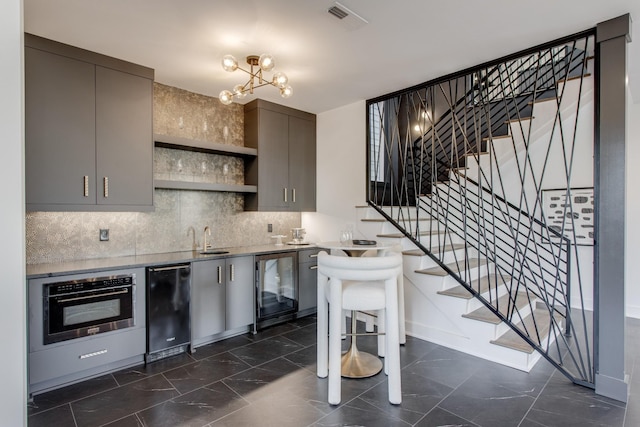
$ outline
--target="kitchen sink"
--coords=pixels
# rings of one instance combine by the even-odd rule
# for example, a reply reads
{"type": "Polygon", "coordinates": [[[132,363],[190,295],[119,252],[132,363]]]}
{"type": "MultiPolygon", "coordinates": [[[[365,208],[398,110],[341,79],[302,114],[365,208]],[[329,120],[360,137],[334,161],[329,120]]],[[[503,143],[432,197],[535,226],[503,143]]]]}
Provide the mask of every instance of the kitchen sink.
{"type": "Polygon", "coordinates": [[[230,251],[222,250],[207,250],[205,251],[201,251],[200,254],[205,255],[217,255],[228,254],[229,252],[230,251]]]}

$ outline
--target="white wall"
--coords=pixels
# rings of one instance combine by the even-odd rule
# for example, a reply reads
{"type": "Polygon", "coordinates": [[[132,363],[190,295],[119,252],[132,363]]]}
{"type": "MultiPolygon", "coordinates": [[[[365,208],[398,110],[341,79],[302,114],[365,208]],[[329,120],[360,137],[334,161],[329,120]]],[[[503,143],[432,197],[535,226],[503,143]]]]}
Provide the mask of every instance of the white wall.
{"type": "Polygon", "coordinates": [[[317,115],[317,211],[313,213],[303,213],[301,220],[309,241],[339,241],[339,231],[349,228],[355,231],[356,206],[366,204],[366,162],[366,104],[364,100],[317,115]]]}
{"type": "Polygon", "coordinates": [[[0,212],[0,266],[2,273],[2,308],[0,312],[0,323],[4,342],[0,358],[0,377],[3,383],[0,389],[0,413],[2,417],[0,424],[8,426],[26,425],[26,328],[25,273],[23,155],[23,132],[22,11],[22,0],[3,0],[0,4],[0,56],[2,64],[0,68],[0,140],[3,156],[0,172],[0,198],[2,205],[0,212]]]}
{"type": "Polygon", "coordinates": [[[626,255],[625,262],[625,282],[626,316],[640,318],[640,190],[639,186],[640,180],[640,168],[637,164],[640,160],[640,99],[634,100],[628,95],[627,123],[626,168],[626,226],[625,251],[626,255]]]}

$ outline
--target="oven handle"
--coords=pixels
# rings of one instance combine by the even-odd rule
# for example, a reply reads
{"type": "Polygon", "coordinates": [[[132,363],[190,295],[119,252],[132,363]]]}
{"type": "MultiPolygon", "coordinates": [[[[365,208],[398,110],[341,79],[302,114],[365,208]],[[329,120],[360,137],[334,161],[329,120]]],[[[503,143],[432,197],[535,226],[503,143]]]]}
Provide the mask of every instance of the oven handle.
{"type": "Polygon", "coordinates": [[[58,302],[63,303],[81,300],[99,297],[116,295],[125,294],[129,292],[129,290],[128,289],[124,289],[120,291],[116,291],[102,294],[96,294],[64,299],[58,300],[58,302]]]}
{"type": "Polygon", "coordinates": [[[182,269],[183,268],[188,267],[188,265],[178,265],[176,266],[160,267],[152,268],[148,268],[149,271],[155,272],[166,271],[182,269]]]}

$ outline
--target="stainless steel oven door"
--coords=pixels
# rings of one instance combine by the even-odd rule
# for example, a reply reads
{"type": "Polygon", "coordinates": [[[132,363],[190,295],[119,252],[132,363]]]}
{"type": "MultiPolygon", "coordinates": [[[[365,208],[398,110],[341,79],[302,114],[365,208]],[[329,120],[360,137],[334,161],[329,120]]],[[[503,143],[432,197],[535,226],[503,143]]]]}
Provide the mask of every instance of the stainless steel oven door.
{"type": "Polygon", "coordinates": [[[43,338],[44,344],[48,344],[134,326],[135,288],[134,280],[130,277],[108,277],[83,281],[46,284],[43,294],[44,304],[43,320],[44,324],[43,338]]]}

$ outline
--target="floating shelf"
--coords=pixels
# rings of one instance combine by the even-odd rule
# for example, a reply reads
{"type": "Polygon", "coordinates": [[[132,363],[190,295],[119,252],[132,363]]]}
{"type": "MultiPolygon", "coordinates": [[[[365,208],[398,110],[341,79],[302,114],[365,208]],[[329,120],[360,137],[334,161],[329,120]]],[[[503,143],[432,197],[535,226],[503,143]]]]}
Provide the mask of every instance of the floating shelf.
{"type": "Polygon", "coordinates": [[[213,142],[166,135],[154,134],[155,145],[160,147],[202,152],[241,157],[257,157],[257,149],[213,142]]]}
{"type": "Polygon", "coordinates": [[[214,191],[227,192],[250,193],[257,193],[257,186],[253,185],[225,184],[215,183],[197,182],[166,180],[155,180],[154,185],[156,189],[194,190],[201,191],[214,191]]]}

